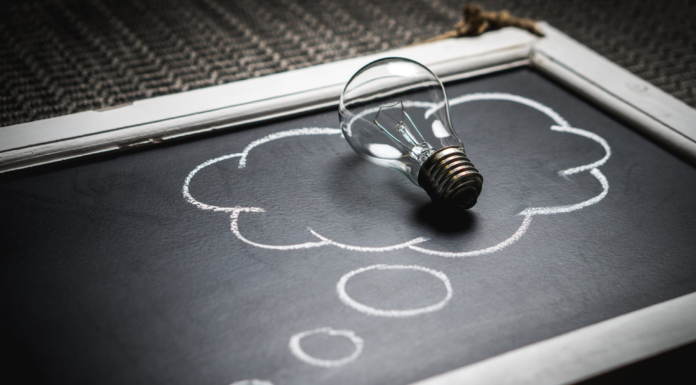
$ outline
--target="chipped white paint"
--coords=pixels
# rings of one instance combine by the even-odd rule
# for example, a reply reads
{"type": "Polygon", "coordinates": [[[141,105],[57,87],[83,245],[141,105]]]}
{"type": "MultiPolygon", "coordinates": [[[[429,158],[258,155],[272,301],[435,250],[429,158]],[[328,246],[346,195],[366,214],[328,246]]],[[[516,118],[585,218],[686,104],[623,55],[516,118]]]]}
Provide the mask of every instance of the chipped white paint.
{"type": "MultiPolygon", "coordinates": [[[[583,129],[571,127],[563,117],[550,108],[536,101],[517,95],[502,93],[475,93],[450,99],[450,108],[472,101],[508,101],[528,106],[548,116],[555,123],[549,126],[552,131],[572,134],[584,137],[598,143],[605,151],[605,156],[594,162],[560,171],[559,176],[565,177],[582,172],[589,171],[600,183],[603,191],[596,196],[581,203],[563,206],[528,208],[519,213],[524,218],[519,228],[507,239],[495,245],[482,249],[466,251],[448,251],[432,250],[422,246],[428,239],[421,236],[402,243],[380,247],[370,247],[343,244],[330,239],[308,227],[308,231],[319,241],[287,245],[271,245],[255,242],[243,236],[240,230],[239,217],[242,212],[257,213],[264,213],[265,209],[257,207],[219,207],[197,201],[190,193],[189,186],[194,176],[204,168],[221,161],[239,158],[239,168],[244,168],[251,150],[267,142],[289,137],[319,135],[337,135],[342,133],[341,129],[327,128],[303,128],[284,131],[272,134],[252,142],[241,152],[224,156],[207,161],[195,168],[186,178],[183,189],[183,196],[190,203],[203,210],[229,212],[231,220],[231,231],[239,240],[256,247],[274,250],[292,250],[331,246],[358,252],[384,252],[408,248],[429,255],[452,258],[471,257],[494,253],[504,249],[518,241],[528,230],[534,215],[552,215],[572,212],[600,202],[608,194],[609,186],[607,178],[597,169],[607,162],[611,155],[611,149],[607,141],[598,135],[583,129]]],[[[444,105],[418,101],[404,101],[404,106],[427,109],[425,113],[426,120],[444,105]]],[[[370,112],[376,112],[378,107],[364,111],[352,119],[350,123],[370,112]]],[[[350,134],[350,124],[347,129],[350,134]]]]}
{"type": "Polygon", "coordinates": [[[358,336],[353,331],[347,330],[335,330],[329,327],[325,327],[299,333],[292,336],[289,342],[289,349],[296,357],[302,361],[311,365],[328,368],[338,367],[354,361],[362,352],[364,345],[364,340],[358,336]],[[331,359],[320,359],[309,355],[301,348],[301,339],[316,334],[325,334],[331,336],[339,336],[348,338],[353,343],[355,350],[349,356],[339,359],[329,360],[331,359]]]}
{"type": "Polygon", "coordinates": [[[440,310],[445,307],[452,298],[453,292],[451,284],[447,276],[442,272],[416,265],[392,265],[378,264],[357,269],[350,272],[341,277],[337,285],[338,298],[346,305],[360,312],[374,316],[403,318],[434,312],[440,310]],[[404,310],[386,309],[379,309],[361,303],[353,299],[347,294],[345,286],[350,279],[356,275],[371,270],[413,270],[422,271],[430,274],[441,280],[446,290],[446,294],[444,298],[438,302],[432,305],[424,307],[404,310]]]}

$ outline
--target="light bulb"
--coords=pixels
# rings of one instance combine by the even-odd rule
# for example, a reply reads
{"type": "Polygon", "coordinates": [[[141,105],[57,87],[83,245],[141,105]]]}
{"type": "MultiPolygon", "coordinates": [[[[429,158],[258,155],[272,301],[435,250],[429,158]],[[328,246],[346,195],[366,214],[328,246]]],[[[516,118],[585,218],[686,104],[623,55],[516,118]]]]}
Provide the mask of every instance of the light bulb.
{"type": "Polygon", "coordinates": [[[467,157],[462,142],[453,130],[449,115],[449,107],[443,85],[436,75],[426,67],[412,60],[401,58],[386,58],[372,62],[358,71],[346,85],[340,99],[339,110],[340,125],[345,139],[358,154],[372,163],[397,170],[424,189],[434,202],[467,210],[475,205],[482,188],[483,178],[467,157]]]}

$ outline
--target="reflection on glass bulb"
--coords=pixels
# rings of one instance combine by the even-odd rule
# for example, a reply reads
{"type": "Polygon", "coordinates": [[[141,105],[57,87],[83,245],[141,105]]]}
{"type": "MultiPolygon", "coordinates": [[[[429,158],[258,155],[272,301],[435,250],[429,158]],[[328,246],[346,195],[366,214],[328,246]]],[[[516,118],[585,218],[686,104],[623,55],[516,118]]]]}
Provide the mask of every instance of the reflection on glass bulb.
{"type": "Polygon", "coordinates": [[[344,136],[353,149],[364,158],[376,164],[400,171],[414,183],[425,189],[433,201],[455,207],[467,209],[474,206],[481,191],[483,179],[466,155],[461,141],[453,131],[449,116],[449,108],[443,85],[429,69],[414,61],[401,58],[385,58],[371,63],[359,70],[347,84],[341,96],[339,107],[339,116],[344,136]]]}

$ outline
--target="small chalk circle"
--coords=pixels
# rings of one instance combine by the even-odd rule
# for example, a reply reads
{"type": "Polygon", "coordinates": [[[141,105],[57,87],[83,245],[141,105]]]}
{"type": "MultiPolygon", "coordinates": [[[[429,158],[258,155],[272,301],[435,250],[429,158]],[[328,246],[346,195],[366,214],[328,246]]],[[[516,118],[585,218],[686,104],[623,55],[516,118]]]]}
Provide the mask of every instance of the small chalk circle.
{"type": "Polygon", "coordinates": [[[300,360],[314,366],[329,368],[338,367],[354,361],[362,352],[364,345],[364,341],[352,331],[348,330],[336,330],[329,327],[324,327],[303,332],[294,335],[290,338],[289,345],[290,352],[300,360]],[[325,334],[331,336],[338,336],[347,338],[353,343],[355,350],[349,356],[339,359],[322,359],[311,356],[305,352],[301,346],[301,339],[316,334],[325,334]]]}
{"type": "Polygon", "coordinates": [[[446,306],[453,296],[453,290],[449,279],[444,273],[418,265],[392,265],[378,264],[354,270],[342,276],[337,285],[338,298],[346,305],[358,311],[372,316],[391,317],[409,317],[434,312],[440,310],[446,306]],[[419,308],[403,310],[383,309],[379,309],[360,303],[349,296],[346,291],[346,284],[354,276],[372,270],[413,270],[422,271],[430,274],[441,280],[446,290],[446,294],[444,298],[437,303],[429,306],[419,308]]]}

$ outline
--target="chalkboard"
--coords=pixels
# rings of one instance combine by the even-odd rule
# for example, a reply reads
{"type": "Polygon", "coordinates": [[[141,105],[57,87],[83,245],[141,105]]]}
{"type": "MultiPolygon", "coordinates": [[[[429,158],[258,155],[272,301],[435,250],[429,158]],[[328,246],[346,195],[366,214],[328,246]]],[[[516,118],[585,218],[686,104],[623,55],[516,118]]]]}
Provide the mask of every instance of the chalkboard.
{"type": "Polygon", "coordinates": [[[696,291],[696,169],[532,69],[519,69],[447,85],[452,119],[470,158],[486,179],[477,205],[467,213],[453,215],[434,206],[424,191],[399,174],[361,160],[339,133],[337,112],[332,109],[234,132],[5,176],[0,184],[1,245],[0,294],[2,341],[14,371],[37,383],[106,384],[356,384],[410,383],[650,305],[696,291]]]}

